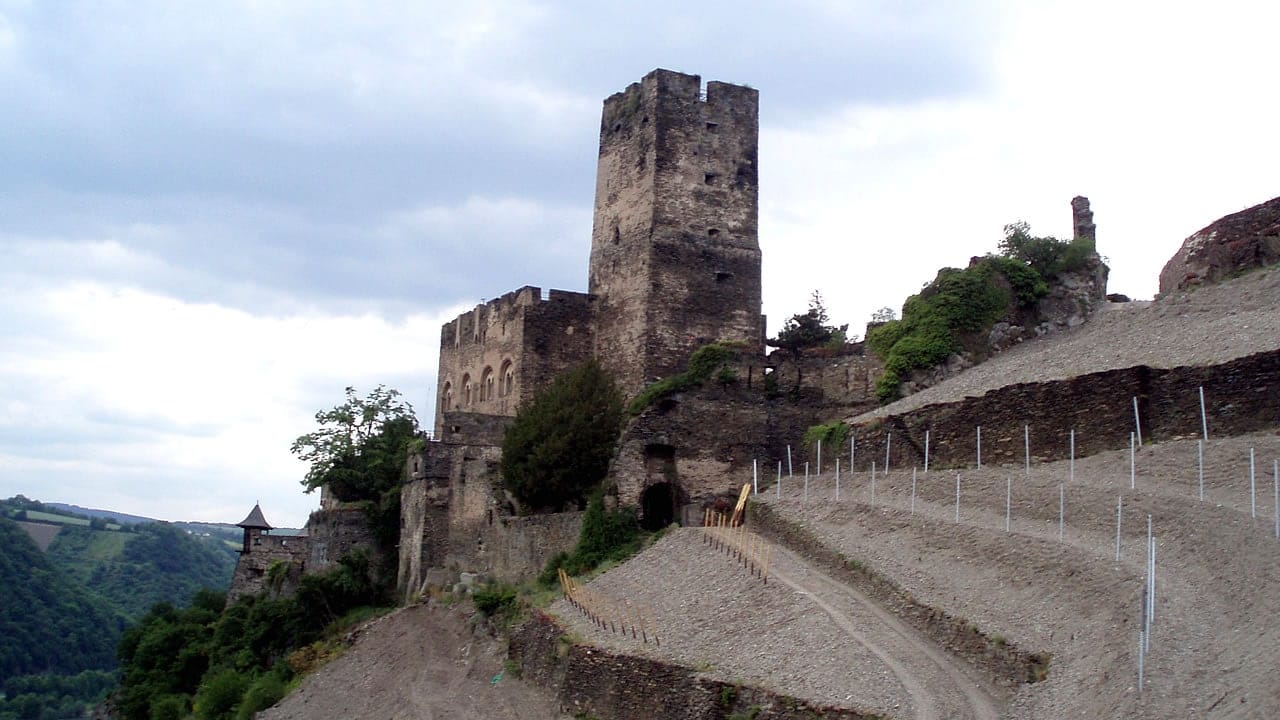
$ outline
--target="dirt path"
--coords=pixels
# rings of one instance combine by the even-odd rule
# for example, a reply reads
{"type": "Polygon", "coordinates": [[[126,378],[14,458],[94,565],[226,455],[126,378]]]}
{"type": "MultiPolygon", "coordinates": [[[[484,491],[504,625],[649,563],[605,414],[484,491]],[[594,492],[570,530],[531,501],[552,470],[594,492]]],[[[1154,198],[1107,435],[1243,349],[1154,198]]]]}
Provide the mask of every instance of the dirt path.
{"type": "Polygon", "coordinates": [[[922,720],[973,718],[977,720],[996,720],[1001,716],[997,701],[962,664],[859,592],[800,561],[793,553],[774,547],[775,564],[771,572],[772,577],[803,595],[825,612],[842,632],[866,647],[889,667],[910,696],[915,719],[922,720]]]}
{"type": "Polygon", "coordinates": [[[473,635],[462,609],[419,605],[409,607],[372,622],[343,655],[307,678],[298,689],[273,708],[257,715],[261,720],[327,720],[333,718],[365,720],[567,720],[547,693],[504,672],[504,651],[500,643],[491,637],[473,635]]]}

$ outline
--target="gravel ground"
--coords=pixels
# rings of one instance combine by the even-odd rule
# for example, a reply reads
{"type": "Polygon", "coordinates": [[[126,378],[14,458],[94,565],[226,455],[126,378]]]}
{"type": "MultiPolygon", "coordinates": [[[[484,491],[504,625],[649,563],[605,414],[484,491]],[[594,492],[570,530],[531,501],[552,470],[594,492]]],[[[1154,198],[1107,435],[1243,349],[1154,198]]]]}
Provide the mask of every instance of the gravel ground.
{"type": "Polygon", "coordinates": [[[901,472],[878,478],[875,505],[871,505],[869,476],[843,477],[841,502],[835,502],[833,476],[812,480],[807,503],[792,485],[779,501],[769,492],[760,497],[834,547],[889,577],[921,601],[972,621],[989,636],[1000,635],[1023,649],[1052,653],[1048,681],[1024,686],[1005,710],[1009,718],[1115,717],[1136,718],[1280,718],[1280,686],[1274,651],[1280,636],[1280,542],[1274,536],[1272,460],[1280,455],[1280,440],[1274,432],[1211,441],[1205,449],[1206,500],[1200,502],[1195,440],[1146,446],[1136,456],[1136,489],[1129,490],[1129,451],[1105,453],[1076,461],[1074,482],[1067,462],[1033,466],[1029,479],[1021,466],[961,470],[960,523],[955,522],[955,471],[918,476],[915,514],[911,513],[911,474],[901,472]],[[1144,697],[1137,694],[1137,647],[1148,513],[1158,542],[1156,608],[1144,697]],[[1249,506],[1249,448],[1255,448],[1257,503],[1249,506]],[[1117,498],[1123,496],[1121,561],[1115,562],[1117,498]],[[1063,542],[1058,541],[1059,483],[1065,490],[1063,542]],[[1007,481],[1012,486],[1010,532],[1004,532],[1007,481]]]}
{"type": "Polygon", "coordinates": [[[958,401],[967,396],[979,396],[1006,385],[1067,379],[1078,375],[1140,365],[1162,368],[1216,364],[1280,347],[1280,269],[1270,267],[1229,282],[1175,295],[1157,301],[1109,304],[1078,328],[1018,345],[942,383],[850,420],[857,422],[913,410],[927,405],[958,401]]]}
{"type": "Polygon", "coordinates": [[[735,559],[707,544],[700,528],[674,531],[634,559],[594,579],[587,587],[613,599],[628,601],[643,609],[659,628],[661,647],[599,629],[562,599],[551,608],[579,638],[613,649],[675,662],[732,682],[744,682],[813,701],[896,717],[997,719],[1002,701],[978,675],[854,590],[833,580],[781,547],[773,550],[769,584],[751,576],[735,559]]]}
{"type": "Polygon", "coordinates": [[[503,673],[505,654],[502,644],[490,636],[472,633],[463,608],[415,605],[371,622],[344,654],[305,679],[299,688],[274,707],[257,715],[261,720],[327,720],[337,718],[367,720],[568,720],[569,716],[559,713],[554,699],[539,688],[503,673]]]}
{"type": "Polygon", "coordinates": [[[722,679],[759,685],[803,698],[901,718],[1280,718],[1280,684],[1274,654],[1280,632],[1280,542],[1273,537],[1271,462],[1280,454],[1280,437],[1265,433],[1210,441],[1205,450],[1206,500],[1200,501],[1194,440],[1146,446],[1136,454],[1135,490],[1129,490],[1128,451],[1107,453],[1076,461],[1073,481],[1067,462],[1034,465],[1028,478],[1021,466],[962,470],[960,522],[955,522],[955,471],[918,476],[915,514],[911,510],[911,475],[900,472],[878,478],[875,505],[870,504],[869,476],[843,477],[841,501],[834,501],[834,476],[813,477],[807,502],[797,484],[789,485],[779,500],[771,490],[758,496],[835,548],[891,579],[919,600],[974,623],[991,638],[997,635],[1025,650],[1052,654],[1047,681],[1022,686],[1013,697],[1001,694],[969,667],[849,588],[782,548],[775,547],[769,585],[754,578],[732,558],[704,544],[701,529],[679,529],[627,563],[593,579],[588,588],[642,607],[660,629],[661,648],[597,628],[562,599],[551,608],[580,639],[618,650],[682,663],[722,679]],[[1158,547],[1156,613],[1144,695],[1137,694],[1136,655],[1147,514],[1152,516],[1158,547]],[[1248,449],[1256,449],[1257,506],[1249,507],[1248,449]],[[1121,561],[1115,562],[1116,501],[1123,497],[1121,561]],[[1059,483],[1066,503],[1063,542],[1058,541],[1059,483]],[[1010,484],[1011,532],[1005,533],[1006,479],[1010,484]]]}

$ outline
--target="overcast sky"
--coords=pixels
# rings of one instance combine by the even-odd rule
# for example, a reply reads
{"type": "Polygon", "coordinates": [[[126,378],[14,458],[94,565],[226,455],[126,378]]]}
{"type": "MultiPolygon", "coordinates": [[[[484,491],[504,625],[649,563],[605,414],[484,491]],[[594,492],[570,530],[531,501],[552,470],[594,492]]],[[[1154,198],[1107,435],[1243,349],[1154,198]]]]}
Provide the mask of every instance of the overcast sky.
{"type": "Polygon", "coordinates": [[[430,426],[440,324],[476,303],[525,284],[585,291],[600,101],[659,66],[760,89],[760,241],[770,333],[820,289],[834,320],[859,332],[875,308],[900,304],[943,267],[995,249],[1004,224],[1025,219],[1036,233],[1070,237],[1070,198],[1090,197],[1114,292],[1151,298],[1160,268],[1186,236],[1220,216],[1280,195],[1280,93],[1275,92],[1277,5],[1257,2],[786,2],[334,2],[0,2],[0,491],[169,519],[238,522],[258,500],[273,525],[299,527],[319,500],[298,485],[305,469],[287,449],[352,384],[363,394],[379,383],[400,389],[430,426]]]}

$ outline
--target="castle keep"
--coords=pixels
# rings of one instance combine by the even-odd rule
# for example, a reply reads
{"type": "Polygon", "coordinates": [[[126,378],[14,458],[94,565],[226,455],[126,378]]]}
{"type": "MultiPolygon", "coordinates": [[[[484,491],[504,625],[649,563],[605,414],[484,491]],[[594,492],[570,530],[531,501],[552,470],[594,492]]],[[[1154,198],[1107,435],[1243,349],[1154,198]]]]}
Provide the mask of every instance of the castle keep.
{"type": "Polygon", "coordinates": [[[442,328],[435,423],[437,438],[473,430],[464,440],[493,439],[474,435],[478,423],[454,415],[514,416],[517,407],[562,372],[595,357],[612,372],[626,395],[634,395],[648,383],[681,370],[691,351],[712,341],[731,340],[763,352],[757,179],[758,91],[713,80],[702,94],[699,76],[658,70],[604,101],[587,294],[523,287],[465,313],[442,328]]]}

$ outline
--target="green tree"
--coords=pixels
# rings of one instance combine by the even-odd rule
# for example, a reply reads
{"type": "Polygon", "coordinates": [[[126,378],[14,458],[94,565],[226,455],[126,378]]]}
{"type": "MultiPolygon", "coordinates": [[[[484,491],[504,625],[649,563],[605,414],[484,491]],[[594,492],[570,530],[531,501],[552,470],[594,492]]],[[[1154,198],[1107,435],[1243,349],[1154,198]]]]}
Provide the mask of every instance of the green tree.
{"type": "Polygon", "coordinates": [[[518,500],[533,510],[558,509],[570,504],[581,506],[588,490],[605,478],[623,422],[623,399],[612,378],[595,360],[558,377],[529,403],[521,408],[504,436],[501,469],[505,485],[518,500]]]}
{"type": "Polygon", "coordinates": [[[808,310],[804,313],[794,315],[785,321],[783,327],[776,337],[768,340],[770,346],[793,351],[826,345],[837,339],[843,343],[848,324],[836,326],[829,324],[829,318],[820,293],[815,290],[811,297],[808,310]]]}
{"type": "Polygon", "coordinates": [[[1024,263],[1032,268],[1046,281],[1062,273],[1082,268],[1095,251],[1093,243],[1087,239],[1064,241],[1051,236],[1038,237],[1032,235],[1029,224],[1022,220],[1004,226],[1004,237],[998,244],[1001,255],[1024,263]]]}
{"type": "Polygon", "coordinates": [[[350,494],[362,494],[360,481],[352,476],[370,468],[379,469],[387,457],[365,458],[364,464],[360,466],[360,455],[383,453],[389,450],[398,452],[404,448],[394,447],[401,438],[410,437],[416,432],[417,422],[411,405],[396,390],[380,385],[365,398],[358,397],[354,387],[345,387],[345,402],[330,410],[317,412],[314,419],[321,426],[318,430],[298,437],[291,446],[291,452],[310,465],[302,483],[310,491],[329,483],[336,492],[338,484],[350,489],[350,494]]]}

